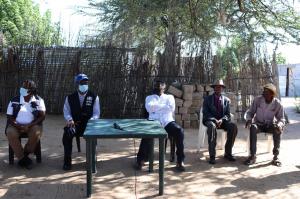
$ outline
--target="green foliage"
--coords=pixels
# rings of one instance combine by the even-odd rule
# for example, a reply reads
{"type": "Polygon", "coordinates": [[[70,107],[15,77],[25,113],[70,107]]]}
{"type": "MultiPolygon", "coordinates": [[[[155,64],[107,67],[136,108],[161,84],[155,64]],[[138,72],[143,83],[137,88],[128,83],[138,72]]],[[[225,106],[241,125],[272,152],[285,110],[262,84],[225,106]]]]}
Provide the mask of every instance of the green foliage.
{"type": "Polygon", "coordinates": [[[168,33],[175,31],[179,35],[178,40],[200,39],[204,41],[220,38],[225,32],[227,36],[243,35],[241,37],[248,38],[252,37],[253,41],[261,42],[267,40],[272,42],[277,41],[296,43],[300,43],[300,19],[299,14],[295,11],[290,3],[279,0],[271,0],[263,1],[259,0],[247,1],[240,1],[243,3],[241,11],[237,1],[225,0],[127,0],[88,0],[90,10],[82,9],[81,11],[99,18],[99,21],[109,25],[104,29],[111,32],[110,36],[112,41],[117,41],[121,38],[120,35],[129,34],[133,37],[132,43],[143,43],[145,37],[154,37],[157,44],[166,40],[168,33]]]}
{"type": "Polygon", "coordinates": [[[40,45],[42,46],[57,45],[61,44],[62,40],[61,40],[59,35],[60,27],[55,26],[51,22],[51,14],[49,10],[43,15],[41,15],[39,9],[38,5],[34,5],[31,0],[0,0],[0,33],[3,32],[7,45],[40,45]]]}
{"type": "MultiPolygon", "coordinates": [[[[164,61],[163,65],[173,66],[177,58],[181,56],[182,51],[195,55],[205,51],[205,44],[214,41],[216,46],[219,46],[218,54],[221,59],[222,73],[217,75],[224,77],[229,73],[233,75],[238,73],[245,64],[254,63],[259,60],[249,60],[259,57],[267,61],[264,50],[266,49],[264,42],[300,43],[300,16],[294,9],[290,1],[274,0],[249,0],[247,1],[225,0],[113,0],[88,0],[89,5],[78,12],[97,17],[101,25],[106,25],[99,32],[98,38],[102,38],[103,44],[124,47],[138,47],[144,49],[150,57],[157,51],[163,52],[164,61]],[[226,47],[221,47],[219,40],[227,37],[227,43],[226,47]]],[[[279,63],[284,61],[279,55],[279,63]]]]}
{"type": "Polygon", "coordinates": [[[281,54],[283,53],[278,53],[276,56],[276,63],[279,64],[286,64],[286,58],[281,54]]]}
{"type": "Polygon", "coordinates": [[[111,37],[109,38],[113,45],[121,45],[123,39],[125,38],[130,46],[147,46],[159,48],[164,48],[169,36],[174,33],[177,38],[174,42],[175,46],[179,42],[195,38],[195,36],[204,40],[208,40],[216,36],[216,33],[213,28],[217,22],[216,14],[210,14],[214,8],[210,0],[200,1],[198,3],[197,9],[193,9],[191,14],[191,8],[197,1],[191,1],[190,4],[186,1],[182,0],[172,0],[168,1],[162,0],[115,0],[105,1],[89,0],[89,6],[90,10],[85,9],[79,10],[87,14],[91,14],[98,17],[100,22],[107,24],[103,36],[108,35],[111,37]],[[197,16],[196,13],[204,13],[201,17],[197,16]],[[205,17],[205,22],[203,21],[205,17]]]}

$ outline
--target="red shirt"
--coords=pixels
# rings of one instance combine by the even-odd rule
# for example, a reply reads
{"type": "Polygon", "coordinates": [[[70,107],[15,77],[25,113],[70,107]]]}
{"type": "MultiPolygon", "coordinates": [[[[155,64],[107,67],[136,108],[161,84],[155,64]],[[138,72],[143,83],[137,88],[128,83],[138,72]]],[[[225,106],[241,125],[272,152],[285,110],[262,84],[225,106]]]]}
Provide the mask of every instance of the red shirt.
{"type": "Polygon", "coordinates": [[[222,117],[222,102],[221,104],[222,100],[222,96],[220,95],[221,96],[214,95],[214,104],[216,108],[217,112],[217,116],[216,117],[217,119],[221,119],[222,117]]]}

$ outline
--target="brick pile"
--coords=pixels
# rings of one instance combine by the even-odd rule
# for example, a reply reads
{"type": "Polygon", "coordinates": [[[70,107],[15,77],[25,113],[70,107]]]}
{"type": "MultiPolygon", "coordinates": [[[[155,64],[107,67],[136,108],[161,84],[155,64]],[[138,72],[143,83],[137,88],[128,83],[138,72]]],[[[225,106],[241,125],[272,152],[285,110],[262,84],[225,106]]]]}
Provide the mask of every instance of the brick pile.
{"type": "MultiPolygon", "coordinates": [[[[176,103],[175,112],[175,121],[184,128],[199,128],[199,113],[202,106],[204,97],[213,93],[213,88],[208,85],[194,84],[196,85],[190,85],[174,86],[170,85],[167,92],[175,97],[175,105],[176,103]]],[[[236,97],[234,93],[226,93],[225,96],[227,96],[231,101],[230,109],[232,114],[234,114],[234,119],[237,119],[236,111],[237,103],[236,97]]]]}
{"type": "Polygon", "coordinates": [[[199,121],[198,114],[203,103],[203,95],[205,91],[203,86],[199,84],[195,85],[182,85],[180,89],[173,86],[168,87],[168,93],[174,95],[175,99],[176,108],[175,109],[175,119],[177,123],[185,128],[198,128],[199,126],[199,121]]]}

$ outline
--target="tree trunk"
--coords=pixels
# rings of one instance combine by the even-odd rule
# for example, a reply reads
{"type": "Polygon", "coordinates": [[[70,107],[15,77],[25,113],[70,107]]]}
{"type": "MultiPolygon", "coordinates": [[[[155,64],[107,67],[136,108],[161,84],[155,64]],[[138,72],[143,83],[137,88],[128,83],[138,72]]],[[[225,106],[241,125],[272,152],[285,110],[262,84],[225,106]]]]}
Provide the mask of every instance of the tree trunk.
{"type": "Polygon", "coordinates": [[[277,96],[280,100],[281,99],[279,85],[278,69],[278,67],[276,61],[276,55],[277,45],[275,49],[273,52],[272,68],[273,74],[273,81],[276,87],[277,92],[277,96]]]}
{"type": "Polygon", "coordinates": [[[162,64],[163,64],[160,68],[159,74],[168,74],[174,76],[172,75],[177,75],[178,72],[176,68],[176,58],[178,42],[178,33],[173,31],[170,31],[167,36],[166,38],[165,47],[163,55],[163,60],[162,64]]]}

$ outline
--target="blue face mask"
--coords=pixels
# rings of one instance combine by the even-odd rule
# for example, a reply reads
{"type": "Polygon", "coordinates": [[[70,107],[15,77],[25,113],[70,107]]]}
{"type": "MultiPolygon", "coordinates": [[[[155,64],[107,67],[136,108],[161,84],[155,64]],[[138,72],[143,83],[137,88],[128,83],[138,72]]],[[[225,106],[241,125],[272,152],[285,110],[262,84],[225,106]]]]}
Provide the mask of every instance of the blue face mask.
{"type": "Polygon", "coordinates": [[[21,86],[19,93],[20,91],[20,95],[24,97],[30,95],[28,93],[28,89],[26,89],[22,87],[21,86]]]}
{"type": "Polygon", "coordinates": [[[83,93],[85,93],[88,89],[88,85],[79,85],[79,91],[83,93]]]}

